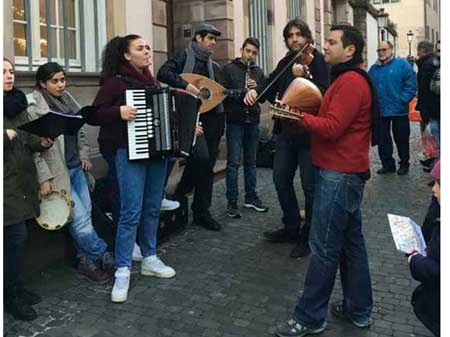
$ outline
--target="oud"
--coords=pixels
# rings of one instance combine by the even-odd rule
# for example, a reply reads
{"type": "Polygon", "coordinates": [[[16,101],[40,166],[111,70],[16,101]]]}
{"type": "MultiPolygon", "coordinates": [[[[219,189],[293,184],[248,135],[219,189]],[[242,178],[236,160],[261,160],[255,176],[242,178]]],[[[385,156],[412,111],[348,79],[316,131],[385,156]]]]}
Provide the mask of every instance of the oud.
{"type": "Polygon", "coordinates": [[[200,92],[199,98],[200,98],[202,103],[199,110],[200,113],[204,113],[210,111],[218,105],[228,96],[237,96],[245,94],[249,89],[227,89],[218,83],[204,76],[196,74],[188,73],[179,74],[184,80],[198,88],[200,92]]]}

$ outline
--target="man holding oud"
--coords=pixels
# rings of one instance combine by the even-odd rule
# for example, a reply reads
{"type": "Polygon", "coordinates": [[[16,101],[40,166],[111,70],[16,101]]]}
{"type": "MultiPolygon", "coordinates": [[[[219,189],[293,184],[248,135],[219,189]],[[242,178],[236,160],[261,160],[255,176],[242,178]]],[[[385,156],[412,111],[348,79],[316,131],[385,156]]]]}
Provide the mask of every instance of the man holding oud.
{"type": "MultiPolygon", "coordinates": [[[[200,116],[200,122],[203,128],[203,134],[197,136],[193,152],[187,163],[175,193],[175,197],[180,198],[194,189],[194,199],[192,205],[194,223],[210,230],[220,231],[221,226],[211,215],[209,211],[212,196],[214,168],[220,142],[224,129],[225,119],[223,105],[221,104],[200,116]]],[[[199,89],[182,78],[179,74],[186,73],[198,74],[221,83],[219,67],[211,58],[217,39],[221,34],[214,26],[207,24],[201,24],[196,27],[193,39],[184,52],[178,53],[161,67],[157,75],[158,80],[176,88],[184,89],[196,95],[200,94],[199,89]]]]}
{"type": "Polygon", "coordinates": [[[246,89],[253,88],[264,81],[264,71],[255,64],[255,60],[259,52],[260,44],[256,38],[249,37],[244,42],[241,48],[241,55],[223,67],[222,71],[224,84],[227,89],[239,89],[236,95],[229,95],[224,102],[226,117],[227,158],[226,179],[227,215],[233,218],[240,218],[237,202],[238,196],[238,175],[241,158],[241,152],[243,152],[245,195],[245,201],[244,206],[260,212],[266,212],[268,208],[263,205],[256,192],[256,154],[259,136],[260,107],[258,103],[252,106],[248,106],[242,101],[246,89]]]}
{"type": "MultiPolygon", "coordinates": [[[[284,228],[264,233],[265,238],[271,242],[298,242],[291,253],[291,257],[303,257],[309,255],[308,239],[312,210],[314,187],[314,176],[311,158],[311,137],[309,131],[301,129],[289,121],[275,119],[274,130],[276,136],[276,150],[274,159],[273,178],[276,188],[280,205],[283,211],[283,220],[284,228]],[[299,167],[303,192],[305,197],[305,203],[306,221],[299,234],[300,225],[300,213],[293,182],[297,167],[299,167]]],[[[307,24],[299,19],[293,19],[285,26],[283,33],[285,44],[289,50],[286,56],[280,60],[276,68],[269,76],[262,85],[248,92],[244,100],[247,105],[255,105],[257,96],[263,92],[262,99],[268,99],[272,104],[277,97],[281,99],[287,88],[296,77],[306,77],[316,84],[323,93],[326,89],[329,81],[328,69],[325,63],[323,54],[316,50],[312,51],[313,60],[309,65],[296,63],[291,67],[289,66],[283,73],[282,71],[307,44],[313,44],[312,34],[307,24]]]]}

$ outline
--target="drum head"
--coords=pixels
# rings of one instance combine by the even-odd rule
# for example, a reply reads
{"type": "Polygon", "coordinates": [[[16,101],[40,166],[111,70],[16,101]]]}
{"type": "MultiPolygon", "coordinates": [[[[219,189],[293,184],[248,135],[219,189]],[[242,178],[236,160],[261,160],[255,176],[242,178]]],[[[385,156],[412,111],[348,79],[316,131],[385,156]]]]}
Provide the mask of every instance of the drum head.
{"type": "Polygon", "coordinates": [[[50,230],[57,230],[63,227],[64,225],[72,220],[73,208],[70,201],[66,195],[65,191],[54,191],[47,196],[42,198],[40,205],[40,216],[36,219],[39,225],[45,229],[50,230]]]}

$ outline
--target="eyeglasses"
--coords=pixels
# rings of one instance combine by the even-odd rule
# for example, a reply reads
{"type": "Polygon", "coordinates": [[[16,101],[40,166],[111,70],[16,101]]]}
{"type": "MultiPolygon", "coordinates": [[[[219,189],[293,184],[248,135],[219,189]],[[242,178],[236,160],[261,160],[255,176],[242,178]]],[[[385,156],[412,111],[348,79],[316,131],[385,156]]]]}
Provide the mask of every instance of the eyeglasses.
{"type": "Polygon", "coordinates": [[[388,48],[381,48],[383,49],[379,49],[375,50],[379,53],[382,52],[386,52],[386,51],[390,49],[388,48]]]}

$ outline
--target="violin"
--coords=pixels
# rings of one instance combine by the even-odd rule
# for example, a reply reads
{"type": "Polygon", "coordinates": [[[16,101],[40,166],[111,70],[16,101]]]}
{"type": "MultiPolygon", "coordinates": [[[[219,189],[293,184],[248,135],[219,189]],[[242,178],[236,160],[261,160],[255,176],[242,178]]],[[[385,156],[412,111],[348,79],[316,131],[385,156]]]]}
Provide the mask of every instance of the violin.
{"type": "MultiPolygon", "coordinates": [[[[296,55],[275,77],[257,97],[256,102],[279,78],[288,68],[293,66],[294,63],[299,63],[303,65],[309,66],[312,62],[314,58],[313,53],[315,48],[311,43],[307,43],[296,55]]],[[[312,76],[307,69],[307,74],[311,80],[312,76]]]]}
{"type": "Polygon", "coordinates": [[[293,66],[293,67],[297,64],[299,64],[305,66],[304,69],[305,75],[304,77],[311,80],[312,79],[312,75],[309,70],[308,66],[313,62],[314,58],[314,57],[313,53],[315,48],[312,44],[308,43],[305,50],[301,53],[301,55],[295,57],[296,60],[293,66]]]}

